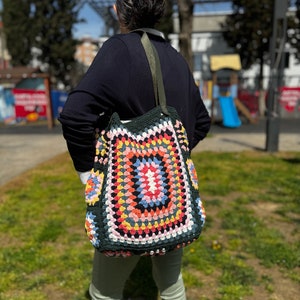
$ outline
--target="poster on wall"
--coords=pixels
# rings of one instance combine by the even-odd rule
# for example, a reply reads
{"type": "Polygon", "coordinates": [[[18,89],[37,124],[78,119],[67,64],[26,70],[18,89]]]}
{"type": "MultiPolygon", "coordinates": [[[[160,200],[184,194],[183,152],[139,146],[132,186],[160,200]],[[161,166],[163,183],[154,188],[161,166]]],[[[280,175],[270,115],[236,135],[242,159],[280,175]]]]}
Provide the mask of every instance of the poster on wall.
{"type": "Polygon", "coordinates": [[[11,124],[15,123],[15,113],[14,104],[15,102],[14,97],[11,91],[11,89],[5,88],[3,88],[0,84],[0,122],[4,122],[4,124],[11,124]]]}
{"type": "Polygon", "coordinates": [[[300,111],[300,87],[282,87],[280,91],[280,95],[279,100],[281,106],[286,112],[291,113],[296,113],[300,111]]]}
{"type": "Polygon", "coordinates": [[[69,94],[63,91],[52,90],[51,93],[51,100],[52,104],[53,116],[55,119],[59,117],[59,115],[63,108],[69,94]]]}
{"type": "Polygon", "coordinates": [[[12,90],[15,100],[15,116],[17,120],[24,119],[28,121],[35,121],[39,119],[47,119],[47,97],[45,91],[41,90],[21,89],[14,89],[12,90]]]}

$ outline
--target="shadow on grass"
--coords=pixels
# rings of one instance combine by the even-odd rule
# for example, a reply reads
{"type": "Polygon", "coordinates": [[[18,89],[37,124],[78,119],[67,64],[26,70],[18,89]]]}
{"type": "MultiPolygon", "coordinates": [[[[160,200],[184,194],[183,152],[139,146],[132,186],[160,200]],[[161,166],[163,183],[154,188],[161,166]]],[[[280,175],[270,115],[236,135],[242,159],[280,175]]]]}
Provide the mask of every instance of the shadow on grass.
{"type": "Polygon", "coordinates": [[[300,158],[282,158],[283,161],[291,164],[300,164],[300,158]]]}

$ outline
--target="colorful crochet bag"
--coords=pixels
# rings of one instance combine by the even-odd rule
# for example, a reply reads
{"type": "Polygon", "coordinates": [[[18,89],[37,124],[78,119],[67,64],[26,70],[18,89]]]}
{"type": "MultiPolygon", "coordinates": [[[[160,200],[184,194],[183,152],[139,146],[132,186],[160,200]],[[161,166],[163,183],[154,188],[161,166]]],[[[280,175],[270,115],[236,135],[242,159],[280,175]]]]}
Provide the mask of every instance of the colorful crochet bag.
{"type": "Polygon", "coordinates": [[[201,232],[205,219],[205,213],[199,196],[197,175],[190,154],[186,132],[175,109],[166,105],[166,101],[159,59],[156,50],[152,45],[145,31],[141,40],[146,52],[153,78],[155,93],[158,105],[147,113],[125,123],[121,121],[117,113],[112,114],[108,127],[100,133],[97,141],[95,162],[87,183],[85,192],[87,207],[85,227],[90,241],[95,248],[108,256],[161,255],[169,251],[186,246],[198,238],[201,232]]]}

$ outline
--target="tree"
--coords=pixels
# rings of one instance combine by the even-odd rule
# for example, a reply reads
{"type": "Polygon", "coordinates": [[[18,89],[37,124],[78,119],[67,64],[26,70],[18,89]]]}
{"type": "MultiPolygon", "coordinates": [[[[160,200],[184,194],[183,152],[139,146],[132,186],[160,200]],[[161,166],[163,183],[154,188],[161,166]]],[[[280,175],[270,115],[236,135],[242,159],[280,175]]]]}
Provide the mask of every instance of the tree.
{"type": "Polygon", "coordinates": [[[68,86],[70,79],[68,74],[75,62],[74,55],[76,48],[76,42],[72,36],[72,29],[74,24],[78,22],[78,0],[42,0],[15,0],[17,1],[3,0],[3,17],[5,32],[8,39],[7,42],[8,49],[12,57],[12,61],[13,65],[28,65],[32,58],[31,51],[35,48],[40,49],[36,54],[38,59],[44,67],[45,71],[49,72],[53,83],[61,82],[68,86]]]}
{"type": "Polygon", "coordinates": [[[192,71],[193,69],[193,57],[192,53],[191,40],[193,25],[193,13],[194,5],[193,0],[179,0],[177,1],[178,5],[179,23],[180,24],[179,43],[180,51],[187,61],[191,69],[192,71]]]}
{"type": "Polygon", "coordinates": [[[76,9],[78,0],[71,0],[67,1],[63,0],[50,0],[44,1],[36,0],[32,0],[32,14],[35,24],[33,29],[35,32],[35,41],[32,45],[42,50],[38,58],[48,67],[48,72],[55,78],[66,84],[68,84],[69,79],[67,75],[75,62],[74,55],[76,48],[76,42],[72,36],[72,30],[73,26],[77,21],[77,17],[78,13],[76,9]]]}
{"type": "Polygon", "coordinates": [[[32,19],[30,16],[30,5],[29,1],[19,0],[2,0],[3,10],[2,15],[2,19],[4,26],[4,32],[6,36],[6,40],[8,49],[12,58],[11,62],[13,66],[28,65],[31,60],[31,49],[34,36],[33,38],[31,29],[33,25],[32,19]]]}

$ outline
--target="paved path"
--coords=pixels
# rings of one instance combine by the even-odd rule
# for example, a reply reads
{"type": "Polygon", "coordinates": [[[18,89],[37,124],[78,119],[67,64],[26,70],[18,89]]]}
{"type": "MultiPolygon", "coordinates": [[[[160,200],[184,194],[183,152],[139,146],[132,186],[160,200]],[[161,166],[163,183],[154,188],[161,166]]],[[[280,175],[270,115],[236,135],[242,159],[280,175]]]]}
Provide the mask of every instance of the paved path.
{"type": "MultiPolygon", "coordinates": [[[[0,186],[4,184],[16,176],[29,169],[33,168],[39,164],[57,155],[67,151],[66,145],[61,132],[61,128],[58,124],[54,129],[49,130],[46,126],[27,126],[22,126],[0,127],[0,186]]],[[[266,137],[264,130],[264,124],[252,125],[247,124],[238,129],[234,129],[222,128],[218,126],[212,126],[211,133],[206,139],[198,144],[194,151],[214,151],[218,152],[243,151],[265,151],[266,137]]],[[[279,137],[279,151],[300,151],[300,128],[299,124],[300,120],[285,122],[279,137]]]]}
{"type": "MultiPolygon", "coordinates": [[[[226,152],[247,151],[251,151],[255,150],[260,151],[265,151],[266,147],[266,134],[260,133],[239,133],[235,134],[225,133],[217,133],[212,136],[207,138],[198,144],[194,151],[205,151],[226,152]]],[[[279,151],[300,151],[300,134],[292,133],[285,133],[279,135],[279,151]]]]}
{"type": "Polygon", "coordinates": [[[11,135],[7,134],[0,134],[0,186],[16,176],[29,169],[33,168],[37,165],[67,150],[63,136],[56,134],[15,134],[11,135]]]}

